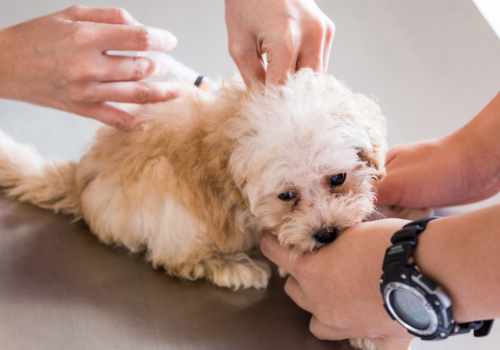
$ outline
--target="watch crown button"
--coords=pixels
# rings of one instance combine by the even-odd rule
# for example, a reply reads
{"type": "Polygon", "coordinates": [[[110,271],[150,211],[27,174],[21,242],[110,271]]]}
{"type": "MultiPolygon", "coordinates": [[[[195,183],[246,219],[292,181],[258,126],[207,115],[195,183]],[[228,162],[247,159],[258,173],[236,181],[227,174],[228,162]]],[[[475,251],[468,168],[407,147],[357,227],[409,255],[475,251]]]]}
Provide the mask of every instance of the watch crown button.
{"type": "Polygon", "coordinates": [[[405,274],[401,274],[401,277],[404,281],[406,279],[406,275],[405,274]]]}
{"type": "Polygon", "coordinates": [[[446,335],[444,332],[441,332],[440,335],[440,337],[444,338],[446,335]]]}
{"type": "Polygon", "coordinates": [[[438,305],[439,307],[440,303],[439,301],[435,301],[434,303],[437,307],[438,305]]]}

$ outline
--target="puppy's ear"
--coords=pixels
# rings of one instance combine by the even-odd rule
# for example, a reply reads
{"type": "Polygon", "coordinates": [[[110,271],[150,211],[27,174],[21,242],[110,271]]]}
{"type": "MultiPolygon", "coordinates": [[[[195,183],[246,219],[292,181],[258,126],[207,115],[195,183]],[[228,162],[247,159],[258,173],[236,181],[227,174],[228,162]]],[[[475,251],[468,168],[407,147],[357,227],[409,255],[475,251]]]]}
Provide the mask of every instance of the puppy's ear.
{"type": "Polygon", "coordinates": [[[376,169],[375,178],[380,181],[386,175],[385,162],[385,152],[384,152],[376,148],[381,148],[374,145],[373,150],[359,149],[357,154],[360,159],[364,162],[370,167],[376,169]]]}
{"type": "Polygon", "coordinates": [[[371,145],[371,149],[359,149],[358,154],[359,158],[377,171],[375,175],[378,180],[382,179],[386,173],[385,165],[387,150],[388,148],[386,138],[386,121],[379,106],[371,99],[364,95],[360,94],[352,94],[356,103],[356,109],[361,117],[358,122],[365,130],[367,132],[371,145]]]}

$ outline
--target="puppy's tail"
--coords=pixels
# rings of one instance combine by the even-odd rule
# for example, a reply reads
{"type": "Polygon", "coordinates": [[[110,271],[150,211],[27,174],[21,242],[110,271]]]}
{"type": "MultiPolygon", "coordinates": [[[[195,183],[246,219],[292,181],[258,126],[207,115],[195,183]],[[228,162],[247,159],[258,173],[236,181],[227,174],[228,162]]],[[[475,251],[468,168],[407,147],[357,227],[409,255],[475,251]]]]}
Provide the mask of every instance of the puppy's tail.
{"type": "Polygon", "coordinates": [[[34,148],[17,143],[0,130],[0,187],[7,187],[7,196],[18,197],[20,201],[26,201],[43,208],[50,209],[67,214],[74,214],[77,218],[81,217],[81,207],[76,182],[76,170],[77,164],[73,162],[64,162],[54,159],[49,161],[40,156],[34,148]]]}

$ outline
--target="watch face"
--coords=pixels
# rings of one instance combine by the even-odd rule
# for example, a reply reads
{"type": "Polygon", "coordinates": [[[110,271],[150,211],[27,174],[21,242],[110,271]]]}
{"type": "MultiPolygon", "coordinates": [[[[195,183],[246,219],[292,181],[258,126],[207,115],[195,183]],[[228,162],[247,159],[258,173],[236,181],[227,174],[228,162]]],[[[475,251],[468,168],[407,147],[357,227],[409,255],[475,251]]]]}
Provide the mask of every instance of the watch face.
{"type": "Polygon", "coordinates": [[[428,328],[430,325],[430,319],[429,315],[421,301],[411,293],[403,289],[398,288],[392,291],[390,298],[393,309],[403,321],[412,327],[423,330],[428,328]]]}

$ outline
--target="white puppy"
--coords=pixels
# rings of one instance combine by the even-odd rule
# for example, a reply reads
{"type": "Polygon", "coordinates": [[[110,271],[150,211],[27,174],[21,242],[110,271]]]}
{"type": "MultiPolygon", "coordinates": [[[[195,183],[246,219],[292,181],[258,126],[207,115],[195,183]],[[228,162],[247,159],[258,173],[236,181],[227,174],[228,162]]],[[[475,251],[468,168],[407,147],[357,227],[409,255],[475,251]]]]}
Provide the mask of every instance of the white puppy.
{"type": "Polygon", "coordinates": [[[231,81],[223,84],[220,93],[208,94],[187,86],[177,100],[139,107],[134,112],[140,124],[132,133],[124,133],[105,126],[98,131],[94,145],[79,163],[43,160],[32,148],[15,143],[0,131],[0,186],[8,187],[8,194],[42,207],[83,218],[102,242],[111,245],[122,245],[135,252],[145,249],[152,265],[164,267],[168,274],[191,280],[205,278],[220,286],[236,288],[265,287],[270,275],[269,265],[255,255],[263,229],[274,233],[282,244],[296,254],[311,252],[334,240],[343,230],[364,219],[374,211],[372,181],[383,177],[386,146],[385,121],[378,106],[369,98],[352,92],[333,77],[316,74],[309,69],[302,69],[281,86],[247,88],[241,83],[231,81]]]}

